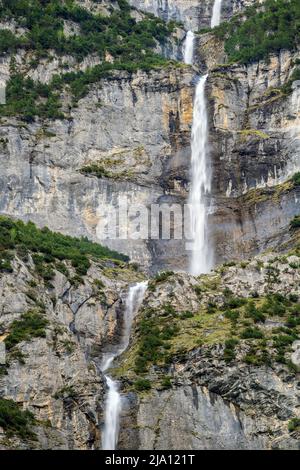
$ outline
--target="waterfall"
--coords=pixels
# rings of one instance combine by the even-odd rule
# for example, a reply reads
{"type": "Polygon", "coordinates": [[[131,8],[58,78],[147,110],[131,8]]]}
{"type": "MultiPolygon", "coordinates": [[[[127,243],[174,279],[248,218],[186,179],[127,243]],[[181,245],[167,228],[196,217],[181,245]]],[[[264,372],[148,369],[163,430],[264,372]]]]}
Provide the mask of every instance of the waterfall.
{"type": "Polygon", "coordinates": [[[211,187],[211,177],[208,158],[209,157],[208,148],[208,120],[205,93],[205,87],[207,75],[200,77],[196,87],[193,114],[192,136],[191,149],[192,149],[191,166],[192,173],[191,188],[189,198],[189,204],[191,216],[191,231],[193,235],[193,241],[190,265],[190,270],[191,274],[196,275],[209,272],[212,266],[212,255],[209,240],[207,234],[207,214],[206,195],[210,193],[211,187]]]}
{"type": "Polygon", "coordinates": [[[221,20],[221,12],[222,0],[215,0],[214,2],[212,14],[211,23],[211,28],[213,28],[219,25],[221,20]]]}
{"type": "Polygon", "coordinates": [[[187,64],[191,65],[193,64],[194,46],[194,39],[195,37],[193,32],[192,31],[188,31],[185,39],[183,51],[184,61],[187,64]]]}
{"type": "MultiPolygon", "coordinates": [[[[117,346],[115,350],[104,355],[101,368],[102,372],[106,372],[112,364],[115,358],[122,354],[127,349],[130,339],[131,328],[134,317],[138,310],[143,300],[147,287],[147,282],[142,282],[130,287],[125,304],[124,329],[122,337],[120,342],[117,346]]],[[[105,375],[108,391],[105,406],[105,419],[102,443],[102,450],[115,450],[117,444],[119,432],[119,420],[121,409],[121,397],[118,388],[118,383],[107,375],[105,375]]]]}

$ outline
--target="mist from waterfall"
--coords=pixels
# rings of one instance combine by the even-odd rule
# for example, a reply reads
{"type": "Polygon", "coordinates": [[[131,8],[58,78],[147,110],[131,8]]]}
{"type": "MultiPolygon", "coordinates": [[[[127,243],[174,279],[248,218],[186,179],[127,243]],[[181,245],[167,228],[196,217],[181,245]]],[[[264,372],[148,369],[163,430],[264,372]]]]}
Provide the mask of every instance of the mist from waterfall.
{"type": "Polygon", "coordinates": [[[211,28],[213,28],[219,25],[221,20],[221,14],[222,0],[215,0],[214,2],[211,20],[211,28]]]}
{"type": "MultiPolygon", "coordinates": [[[[142,282],[130,287],[128,293],[125,304],[124,329],[120,343],[113,352],[110,352],[104,355],[101,368],[102,372],[106,372],[111,366],[115,358],[121,355],[127,348],[129,344],[132,324],[134,317],[138,310],[143,300],[148,284],[147,282],[142,282]]],[[[102,450],[115,450],[117,445],[119,433],[119,427],[120,415],[122,407],[121,395],[120,395],[117,382],[107,375],[105,375],[108,391],[105,406],[105,420],[102,441],[102,450]]]]}
{"type": "Polygon", "coordinates": [[[203,75],[199,80],[196,87],[194,103],[191,145],[192,154],[191,159],[191,188],[189,198],[191,232],[193,237],[193,241],[190,262],[190,270],[191,274],[196,275],[209,272],[212,267],[213,262],[213,258],[211,246],[208,235],[208,219],[206,198],[211,190],[211,174],[209,162],[208,137],[208,119],[205,92],[205,88],[207,75],[203,75]]]}
{"type": "Polygon", "coordinates": [[[194,49],[194,41],[195,37],[193,32],[192,31],[188,31],[186,35],[185,41],[184,43],[183,54],[184,62],[187,64],[192,65],[193,63],[194,49]]]}

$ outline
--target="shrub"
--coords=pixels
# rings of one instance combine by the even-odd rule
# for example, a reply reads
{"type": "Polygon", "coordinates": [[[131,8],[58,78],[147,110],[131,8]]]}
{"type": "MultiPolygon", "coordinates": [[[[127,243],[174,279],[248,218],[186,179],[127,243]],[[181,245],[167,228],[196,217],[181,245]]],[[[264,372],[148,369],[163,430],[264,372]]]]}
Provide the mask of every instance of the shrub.
{"type": "Polygon", "coordinates": [[[293,418],[289,421],[288,426],[288,428],[289,432],[300,431],[300,418],[293,418]]]}
{"type": "Polygon", "coordinates": [[[298,172],[294,174],[292,178],[292,180],[295,186],[300,186],[300,172],[298,172]]]}
{"type": "Polygon", "coordinates": [[[261,322],[265,322],[266,318],[262,311],[256,308],[254,302],[249,302],[246,307],[245,311],[247,316],[253,319],[255,323],[261,322]]]}
{"type": "Polygon", "coordinates": [[[164,271],[157,274],[154,279],[156,282],[157,283],[163,282],[167,280],[168,278],[174,274],[174,272],[170,271],[164,271]]]}
{"type": "Polygon", "coordinates": [[[233,322],[236,322],[238,319],[240,315],[240,313],[238,311],[228,310],[226,311],[225,311],[224,315],[225,317],[233,322]]]}
{"type": "Polygon", "coordinates": [[[14,320],[10,326],[10,331],[9,335],[5,339],[6,348],[9,350],[19,343],[23,341],[28,341],[36,337],[45,337],[45,328],[48,323],[47,319],[40,314],[36,312],[28,312],[23,314],[19,320],[14,320]]]}
{"type": "Polygon", "coordinates": [[[234,309],[243,306],[246,302],[247,304],[247,299],[239,297],[234,297],[228,296],[230,297],[227,297],[222,308],[225,309],[234,309]]]}
{"type": "Polygon", "coordinates": [[[164,377],[161,383],[162,388],[167,389],[171,388],[172,387],[171,378],[169,377],[164,377]]]}
{"type": "Polygon", "coordinates": [[[300,227],[300,215],[295,216],[291,221],[290,224],[290,228],[292,229],[296,229],[300,227]]]}
{"type": "Polygon", "coordinates": [[[30,427],[36,423],[34,416],[30,411],[26,410],[25,411],[21,410],[17,403],[11,400],[0,398],[0,427],[2,427],[7,435],[10,436],[16,435],[23,439],[34,439],[35,435],[30,428],[30,427]]]}
{"type": "Polygon", "coordinates": [[[186,311],[184,312],[179,316],[183,319],[186,319],[191,318],[195,315],[190,311],[186,311]]]}
{"type": "Polygon", "coordinates": [[[238,342],[238,340],[232,338],[225,341],[224,355],[223,356],[225,361],[227,362],[231,362],[235,357],[235,347],[237,346],[238,342]]]}
{"type": "Polygon", "coordinates": [[[262,331],[258,328],[254,327],[255,328],[248,327],[241,332],[241,338],[246,339],[260,339],[264,337],[264,335],[262,331]]]}
{"type": "Polygon", "coordinates": [[[143,391],[150,390],[151,388],[151,384],[150,380],[142,378],[139,379],[138,379],[134,382],[134,386],[135,390],[139,391],[143,391]]]}

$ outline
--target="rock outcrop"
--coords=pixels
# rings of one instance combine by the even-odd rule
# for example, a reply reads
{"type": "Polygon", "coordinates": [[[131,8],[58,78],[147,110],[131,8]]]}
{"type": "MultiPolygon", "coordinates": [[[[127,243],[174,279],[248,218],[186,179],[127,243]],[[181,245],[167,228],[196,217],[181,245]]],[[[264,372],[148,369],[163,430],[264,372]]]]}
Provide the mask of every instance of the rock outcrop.
{"type": "Polygon", "coordinates": [[[273,255],[257,258],[247,265],[225,266],[209,276],[201,276],[197,279],[183,274],[170,275],[162,281],[160,277],[150,285],[133,334],[132,346],[122,359],[116,374],[122,377],[128,405],[124,410],[120,443],[121,448],[160,449],[299,449],[299,432],[291,427],[290,423],[299,418],[299,373],[297,328],[291,332],[291,319],[287,321],[290,298],[296,303],[292,310],[298,319],[299,311],[299,257],[294,255],[280,258],[273,255]],[[148,355],[143,335],[146,327],[151,342],[151,329],[161,341],[152,345],[153,364],[150,359],[142,381],[138,378],[141,373],[138,357],[140,348],[148,355]],[[270,311],[252,321],[252,316],[267,310],[267,305],[270,311]],[[286,349],[278,344],[283,341],[290,344],[286,349]],[[148,390],[147,378],[151,384],[152,390],[148,390]]]}

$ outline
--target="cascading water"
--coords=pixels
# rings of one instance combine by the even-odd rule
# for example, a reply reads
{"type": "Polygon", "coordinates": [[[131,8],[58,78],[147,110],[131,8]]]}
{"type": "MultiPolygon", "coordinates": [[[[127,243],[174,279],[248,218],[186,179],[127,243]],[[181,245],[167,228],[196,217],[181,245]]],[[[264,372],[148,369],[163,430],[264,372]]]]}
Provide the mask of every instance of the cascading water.
{"type": "Polygon", "coordinates": [[[193,32],[192,31],[188,31],[185,39],[183,51],[184,61],[187,64],[192,65],[193,63],[194,49],[194,41],[195,37],[193,32]]]}
{"type": "Polygon", "coordinates": [[[208,140],[208,121],[205,94],[205,87],[207,75],[200,77],[196,87],[193,114],[192,137],[191,147],[192,151],[191,164],[192,175],[191,188],[189,199],[189,203],[191,218],[191,231],[194,240],[193,243],[190,264],[190,270],[191,274],[196,275],[209,272],[212,266],[212,255],[209,240],[207,234],[207,207],[205,199],[211,188],[211,177],[209,165],[208,140]]]}
{"type": "Polygon", "coordinates": [[[219,25],[221,20],[221,14],[222,0],[215,0],[214,2],[212,14],[211,23],[211,28],[213,28],[219,25]]]}
{"type": "MultiPolygon", "coordinates": [[[[104,355],[101,369],[104,373],[109,369],[115,358],[122,354],[127,348],[129,343],[131,328],[134,317],[142,302],[147,288],[147,282],[142,282],[130,287],[125,305],[124,330],[120,343],[113,352],[108,353],[104,355]]],[[[119,420],[121,409],[121,397],[118,388],[118,383],[109,376],[105,375],[108,391],[105,407],[105,421],[102,442],[102,450],[115,450],[117,444],[119,432],[119,420]]]]}

